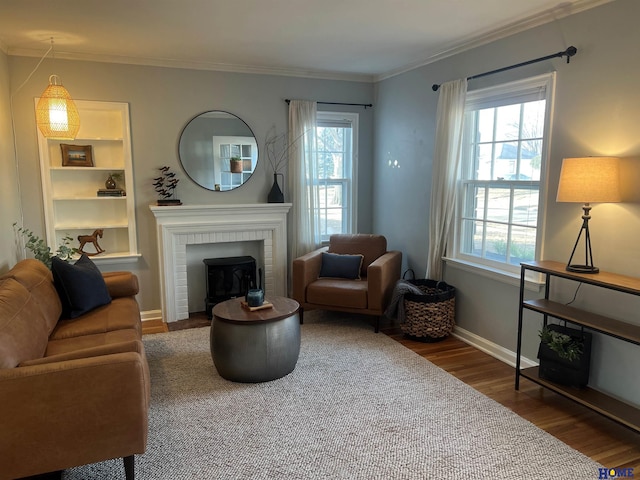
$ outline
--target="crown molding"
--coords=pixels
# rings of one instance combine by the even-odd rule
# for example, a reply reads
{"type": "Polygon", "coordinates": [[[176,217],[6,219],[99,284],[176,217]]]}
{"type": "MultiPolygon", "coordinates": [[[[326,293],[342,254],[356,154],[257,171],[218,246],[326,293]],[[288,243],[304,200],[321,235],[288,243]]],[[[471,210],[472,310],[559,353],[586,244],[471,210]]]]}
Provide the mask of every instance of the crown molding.
{"type": "Polygon", "coordinates": [[[374,81],[378,82],[427,65],[472,49],[551,22],[584,11],[615,1],[616,0],[580,0],[572,4],[562,4],[538,14],[526,17],[481,34],[447,45],[437,52],[422,60],[387,72],[374,77],[374,81]]]}
{"type": "MultiPolygon", "coordinates": [[[[616,0],[579,0],[573,3],[562,3],[555,7],[535,15],[528,16],[474,36],[465,38],[444,46],[438,51],[423,59],[380,74],[364,74],[307,69],[246,65],[239,65],[200,61],[187,61],[178,59],[144,58],[125,56],[67,52],[56,50],[56,58],[61,59],[171,68],[201,70],[260,75],[269,75],[370,83],[375,83],[410,71],[475,48],[559,19],[615,1],[616,0]]],[[[42,50],[9,47],[0,40],[0,50],[10,56],[42,57],[42,50]]]]}
{"type": "MultiPolygon", "coordinates": [[[[103,55],[84,53],[67,52],[56,50],[55,58],[59,59],[135,65],[197,70],[201,70],[262,75],[272,75],[332,80],[374,83],[374,75],[325,71],[308,69],[242,65],[207,62],[191,61],[172,59],[144,58],[114,55],[103,55]]],[[[14,56],[39,57],[43,54],[40,50],[22,48],[9,48],[7,54],[14,56]]]]}

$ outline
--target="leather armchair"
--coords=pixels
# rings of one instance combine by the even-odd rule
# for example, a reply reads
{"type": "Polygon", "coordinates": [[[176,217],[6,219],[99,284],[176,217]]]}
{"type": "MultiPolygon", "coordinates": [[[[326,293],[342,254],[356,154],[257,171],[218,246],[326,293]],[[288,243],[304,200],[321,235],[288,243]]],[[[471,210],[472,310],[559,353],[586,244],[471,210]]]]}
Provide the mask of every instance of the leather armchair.
{"type": "Polygon", "coordinates": [[[402,254],[398,251],[387,251],[387,242],[385,236],[366,234],[337,234],[331,236],[329,245],[299,257],[293,261],[292,278],[292,296],[300,304],[302,311],[317,309],[339,311],[377,316],[375,331],[379,331],[380,319],[390,301],[395,284],[400,277],[402,254]],[[320,277],[323,252],[342,254],[360,254],[364,255],[359,279],[320,277]]]}

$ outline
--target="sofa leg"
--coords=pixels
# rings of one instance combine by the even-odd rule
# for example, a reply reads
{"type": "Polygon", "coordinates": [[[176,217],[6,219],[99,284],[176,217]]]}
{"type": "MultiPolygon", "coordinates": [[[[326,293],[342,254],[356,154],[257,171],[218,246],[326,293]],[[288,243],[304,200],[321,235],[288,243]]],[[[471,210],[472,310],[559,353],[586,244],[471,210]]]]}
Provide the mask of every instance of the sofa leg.
{"type": "Polygon", "coordinates": [[[125,476],[126,480],[134,480],[134,472],[135,460],[134,455],[129,455],[131,456],[123,457],[123,461],[125,469],[125,476]]]}
{"type": "Polygon", "coordinates": [[[375,327],[375,333],[379,333],[380,320],[381,316],[377,316],[375,327]]]}

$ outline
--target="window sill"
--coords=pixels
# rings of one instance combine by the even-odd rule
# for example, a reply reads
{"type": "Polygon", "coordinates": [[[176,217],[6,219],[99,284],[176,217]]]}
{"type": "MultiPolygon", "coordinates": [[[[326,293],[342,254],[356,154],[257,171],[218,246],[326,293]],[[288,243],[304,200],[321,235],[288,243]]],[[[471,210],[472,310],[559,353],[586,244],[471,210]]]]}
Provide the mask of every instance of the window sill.
{"type": "MultiPolygon", "coordinates": [[[[446,264],[458,269],[488,278],[513,286],[520,287],[520,275],[516,273],[501,270],[484,265],[450,257],[442,257],[446,264]]],[[[525,279],[525,289],[531,291],[540,292],[544,284],[543,275],[536,272],[527,271],[525,279]]]]}

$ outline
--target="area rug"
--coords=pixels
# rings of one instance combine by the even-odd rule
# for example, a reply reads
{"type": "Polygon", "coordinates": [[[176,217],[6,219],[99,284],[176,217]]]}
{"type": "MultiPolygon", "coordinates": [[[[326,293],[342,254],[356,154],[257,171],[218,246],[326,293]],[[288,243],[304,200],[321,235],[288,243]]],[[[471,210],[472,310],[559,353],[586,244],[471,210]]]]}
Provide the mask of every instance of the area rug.
{"type": "MultiPolygon", "coordinates": [[[[136,456],[136,479],[488,479],[597,478],[601,466],[381,333],[375,334],[370,324],[341,315],[309,312],[303,325],[301,352],[295,371],[283,378],[261,384],[243,384],[226,381],[217,374],[210,355],[208,327],[144,336],[151,373],[152,395],[148,448],[146,454],[136,456]]],[[[125,477],[120,459],[67,470],[63,479],[116,479],[125,477]]]]}

